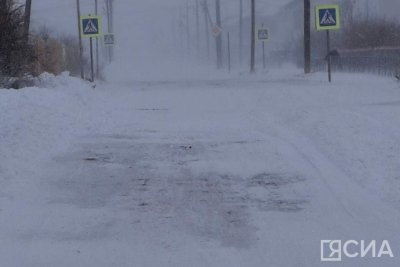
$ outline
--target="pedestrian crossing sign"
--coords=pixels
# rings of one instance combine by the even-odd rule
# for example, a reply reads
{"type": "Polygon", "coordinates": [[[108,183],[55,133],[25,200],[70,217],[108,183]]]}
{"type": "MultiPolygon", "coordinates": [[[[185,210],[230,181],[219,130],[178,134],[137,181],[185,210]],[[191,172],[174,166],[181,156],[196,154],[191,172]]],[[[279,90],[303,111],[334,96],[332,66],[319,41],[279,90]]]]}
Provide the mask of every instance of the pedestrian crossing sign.
{"type": "Polygon", "coordinates": [[[316,7],[316,27],[318,31],[327,30],[335,30],[340,28],[340,17],[339,6],[337,5],[320,5],[316,7]]]}
{"type": "Polygon", "coordinates": [[[258,28],[256,32],[256,37],[258,41],[262,41],[263,42],[269,40],[269,29],[267,28],[258,28]]]}
{"type": "Polygon", "coordinates": [[[81,16],[80,20],[81,26],[81,36],[84,37],[100,37],[101,35],[101,17],[99,16],[81,16]]]}

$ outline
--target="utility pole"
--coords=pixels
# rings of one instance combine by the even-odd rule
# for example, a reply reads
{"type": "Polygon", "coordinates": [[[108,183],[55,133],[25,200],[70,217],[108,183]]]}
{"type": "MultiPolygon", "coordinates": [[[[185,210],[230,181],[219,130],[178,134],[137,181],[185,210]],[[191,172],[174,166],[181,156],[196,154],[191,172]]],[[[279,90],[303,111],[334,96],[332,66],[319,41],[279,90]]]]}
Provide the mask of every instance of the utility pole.
{"type": "Polygon", "coordinates": [[[253,73],[255,72],[255,0],[251,0],[251,59],[250,68],[250,72],[253,73]]]}
{"type": "MultiPolygon", "coordinates": [[[[262,51],[263,65],[263,69],[266,69],[266,65],[265,52],[265,40],[262,40],[262,51]]],[[[264,25],[263,23],[261,27],[264,29],[264,25]]]]}
{"type": "Polygon", "coordinates": [[[310,0],[304,0],[304,73],[307,74],[311,72],[311,11],[310,0]]]}
{"type": "MultiPolygon", "coordinates": [[[[220,69],[221,69],[223,65],[222,52],[222,34],[219,34],[219,35],[216,39],[217,60],[217,68],[220,69]]],[[[216,0],[216,26],[222,29],[221,20],[221,19],[220,0],[216,0]]]]}
{"type": "MultiPolygon", "coordinates": [[[[100,38],[96,37],[96,76],[98,79],[100,70],[99,63],[99,39],[100,38]]],[[[98,13],[98,0],[95,0],[95,14],[97,17],[98,13]]]]}
{"type": "MultiPolygon", "coordinates": [[[[107,27],[108,33],[113,33],[113,0],[106,0],[106,4],[107,22],[107,27]]],[[[108,49],[109,59],[109,63],[113,62],[112,61],[112,57],[113,51],[111,46],[109,46],[108,49]]]]}
{"type": "Polygon", "coordinates": [[[203,3],[204,16],[205,28],[206,46],[208,60],[210,57],[210,25],[214,24],[212,22],[208,7],[208,3],[207,0],[204,0],[203,3]]]}
{"type": "Polygon", "coordinates": [[[190,25],[189,14],[189,3],[188,1],[190,0],[186,0],[186,29],[187,45],[187,52],[189,56],[190,54],[190,27],[189,23],[190,25]]]}
{"type": "Polygon", "coordinates": [[[196,20],[196,44],[197,54],[199,57],[200,53],[200,29],[199,12],[199,0],[195,0],[195,4],[196,20]]]}
{"type": "Polygon", "coordinates": [[[83,60],[83,51],[82,38],[81,33],[80,12],[80,0],[76,0],[77,12],[78,28],[79,42],[79,46],[80,64],[81,78],[84,79],[84,75],[83,60]]]}
{"type": "Polygon", "coordinates": [[[227,46],[228,52],[228,70],[230,74],[231,71],[231,55],[230,40],[230,35],[228,31],[227,35],[227,39],[228,47],[227,46]]]}
{"type": "Polygon", "coordinates": [[[28,42],[29,36],[30,23],[31,11],[31,6],[32,0],[26,0],[25,7],[24,25],[24,33],[26,42],[28,42]]]}
{"type": "MultiPolygon", "coordinates": [[[[113,33],[114,33],[114,27],[113,29],[114,23],[114,4],[113,6],[114,0],[109,0],[110,4],[110,32],[113,33]]],[[[113,57],[113,51],[114,53],[113,47],[110,47],[110,62],[112,61],[113,57]]]]}
{"type": "Polygon", "coordinates": [[[243,0],[238,0],[240,1],[239,5],[239,60],[241,66],[243,62],[243,0]]]}

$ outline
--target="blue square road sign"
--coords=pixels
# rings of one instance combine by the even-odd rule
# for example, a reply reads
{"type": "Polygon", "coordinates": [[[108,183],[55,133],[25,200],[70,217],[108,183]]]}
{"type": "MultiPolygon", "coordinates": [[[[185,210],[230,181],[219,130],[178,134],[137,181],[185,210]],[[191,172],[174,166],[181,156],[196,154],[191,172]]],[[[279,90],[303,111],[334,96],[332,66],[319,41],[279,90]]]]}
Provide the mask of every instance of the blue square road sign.
{"type": "Polygon", "coordinates": [[[316,26],[317,30],[328,30],[339,29],[340,27],[340,19],[339,6],[337,5],[321,5],[316,7],[316,26]]]}
{"type": "Polygon", "coordinates": [[[81,19],[81,36],[84,37],[97,37],[101,36],[101,20],[99,16],[82,16],[81,19]]]}

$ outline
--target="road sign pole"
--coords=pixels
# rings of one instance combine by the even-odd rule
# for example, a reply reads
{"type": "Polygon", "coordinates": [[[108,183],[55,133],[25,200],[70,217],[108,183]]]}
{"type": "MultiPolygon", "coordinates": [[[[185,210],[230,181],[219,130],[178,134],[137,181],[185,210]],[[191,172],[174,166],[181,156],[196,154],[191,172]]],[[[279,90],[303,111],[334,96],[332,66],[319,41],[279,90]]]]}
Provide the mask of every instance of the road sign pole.
{"type": "Polygon", "coordinates": [[[239,62],[241,66],[243,62],[243,0],[240,0],[239,5],[239,62]]]}
{"type": "Polygon", "coordinates": [[[340,7],[337,5],[320,5],[316,7],[316,27],[318,31],[326,31],[327,45],[327,54],[326,56],[328,72],[328,79],[330,83],[332,80],[331,52],[330,37],[330,30],[336,30],[340,29],[340,7]]]}
{"type": "Polygon", "coordinates": [[[77,13],[78,27],[79,45],[80,66],[81,78],[84,79],[84,75],[83,60],[83,48],[81,32],[80,9],[80,2],[81,1],[77,0],[76,4],[77,6],[77,13]]]}
{"type": "Polygon", "coordinates": [[[262,42],[262,46],[263,60],[263,69],[267,68],[266,67],[265,51],[265,41],[262,42]]]}
{"type": "Polygon", "coordinates": [[[328,79],[330,83],[332,79],[331,78],[331,62],[330,45],[330,31],[328,30],[326,31],[327,35],[327,57],[328,73],[328,79]]]}
{"type": "Polygon", "coordinates": [[[199,0],[196,0],[195,3],[196,21],[196,43],[197,55],[199,58],[200,54],[200,25],[199,8],[199,0]]]}
{"type": "MultiPolygon", "coordinates": [[[[263,64],[263,69],[267,68],[266,67],[265,51],[265,42],[263,39],[262,44],[262,48],[263,64]]],[[[262,24],[262,28],[264,28],[264,24],[262,24]]]]}
{"type": "MultiPolygon", "coordinates": [[[[99,39],[100,38],[96,37],[96,77],[99,77],[100,68],[99,63],[99,39]]],[[[97,17],[98,13],[98,0],[95,0],[95,14],[97,17]]]]}
{"type": "Polygon", "coordinates": [[[304,0],[304,73],[307,74],[311,72],[311,7],[310,0],[304,0]]]}
{"type": "Polygon", "coordinates": [[[207,0],[204,0],[203,2],[205,27],[206,46],[207,58],[210,59],[210,29],[209,25],[212,25],[211,18],[209,13],[208,4],[207,0]]]}
{"type": "Polygon", "coordinates": [[[227,50],[228,48],[228,70],[230,74],[231,71],[231,56],[230,41],[230,35],[228,31],[227,35],[227,39],[228,45],[227,50]]]}
{"type": "MultiPolygon", "coordinates": [[[[216,38],[216,46],[217,64],[217,68],[220,69],[223,67],[223,61],[222,42],[222,34],[219,34],[216,38]]],[[[216,23],[217,27],[221,29],[222,25],[221,20],[221,13],[220,0],[217,0],[215,1],[216,5],[216,23]]]]}
{"type": "Polygon", "coordinates": [[[251,0],[251,49],[250,68],[250,72],[253,73],[255,72],[255,0],[251,0]]]}
{"type": "Polygon", "coordinates": [[[94,69],[93,54],[93,39],[94,38],[90,37],[90,53],[91,69],[91,82],[94,82],[94,69]]]}

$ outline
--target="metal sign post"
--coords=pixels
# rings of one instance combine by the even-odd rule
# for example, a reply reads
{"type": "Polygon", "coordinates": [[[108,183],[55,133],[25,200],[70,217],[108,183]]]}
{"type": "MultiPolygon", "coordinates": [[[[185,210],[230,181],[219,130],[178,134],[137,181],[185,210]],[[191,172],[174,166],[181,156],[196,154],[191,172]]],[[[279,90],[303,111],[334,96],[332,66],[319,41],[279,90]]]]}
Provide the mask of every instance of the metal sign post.
{"type": "Polygon", "coordinates": [[[231,55],[230,40],[230,34],[231,33],[227,32],[227,41],[228,45],[227,50],[228,48],[228,70],[230,74],[231,71],[231,55]]]}
{"type": "Polygon", "coordinates": [[[327,39],[327,57],[326,55],[328,74],[328,79],[330,83],[332,81],[331,68],[331,58],[330,35],[330,30],[336,30],[340,29],[340,14],[338,5],[320,5],[316,7],[316,27],[318,31],[326,31],[327,39]]]}
{"type": "MultiPolygon", "coordinates": [[[[98,79],[100,71],[99,52],[99,39],[100,38],[96,37],[96,76],[98,79]]],[[[95,0],[95,14],[97,17],[98,13],[98,0],[95,0]]]]}
{"type": "Polygon", "coordinates": [[[327,57],[328,73],[328,81],[330,82],[332,81],[331,68],[331,55],[330,50],[331,52],[330,45],[330,30],[326,30],[327,36],[327,57]]]}
{"type": "Polygon", "coordinates": [[[262,24],[261,28],[257,29],[257,40],[261,42],[262,44],[262,49],[263,65],[264,70],[266,67],[265,50],[265,42],[269,40],[269,29],[263,27],[265,26],[262,24]]]}
{"type": "Polygon", "coordinates": [[[101,36],[101,18],[98,16],[94,16],[88,15],[90,16],[81,16],[80,19],[80,23],[81,37],[86,37],[90,38],[90,51],[91,73],[91,81],[94,82],[94,70],[93,49],[93,37],[97,38],[101,36]]]}
{"type": "Polygon", "coordinates": [[[76,3],[77,10],[78,24],[79,42],[79,47],[80,65],[81,79],[84,79],[83,59],[83,53],[82,36],[81,24],[80,5],[80,0],[77,0],[76,3]]]}
{"type": "Polygon", "coordinates": [[[254,73],[255,71],[255,31],[255,15],[256,17],[255,8],[255,0],[251,0],[251,44],[250,63],[250,73],[254,73]]]}
{"type": "Polygon", "coordinates": [[[93,52],[93,39],[94,38],[90,37],[90,54],[91,70],[91,82],[94,82],[94,67],[93,52]]]}

